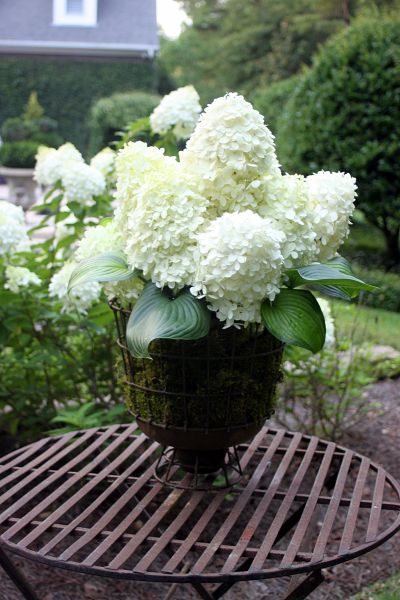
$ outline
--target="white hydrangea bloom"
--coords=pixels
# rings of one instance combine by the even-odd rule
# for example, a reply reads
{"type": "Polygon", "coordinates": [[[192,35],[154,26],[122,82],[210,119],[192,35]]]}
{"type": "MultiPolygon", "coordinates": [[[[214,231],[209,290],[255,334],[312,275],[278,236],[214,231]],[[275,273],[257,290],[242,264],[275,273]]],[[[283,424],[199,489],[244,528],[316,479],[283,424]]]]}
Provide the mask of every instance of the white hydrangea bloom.
{"type": "Polygon", "coordinates": [[[218,318],[229,326],[237,322],[261,322],[260,307],[264,297],[272,301],[279,292],[282,275],[283,259],[280,246],[284,240],[284,234],[278,230],[272,220],[266,219],[248,210],[241,213],[227,213],[211,222],[206,230],[198,235],[199,245],[199,261],[194,285],[191,289],[192,293],[200,297],[205,296],[210,308],[217,313],[218,318]]]}
{"type": "Polygon", "coordinates": [[[118,252],[123,251],[123,246],[122,237],[117,228],[114,221],[109,221],[104,224],[100,224],[94,227],[87,227],[81,240],[79,241],[75,256],[77,261],[79,261],[104,253],[113,251],[118,252]]]}
{"type": "Polygon", "coordinates": [[[149,173],[144,182],[136,188],[134,208],[128,215],[124,235],[124,248],[128,262],[132,267],[142,270],[145,278],[149,278],[160,287],[168,286],[172,289],[178,289],[191,283],[195,268],[193,256],[197,243],[196,234],[204,222],[204,216],[207,206],[206,199],[194,192],[190,180],[182,170],[180,164],[175,161],[167,161],[161,170],[149,173]]]}
{"type": "Polygon", "coordinates": [[[154,147],[147,146],[144,142],[139,141],[137,142],[129,142],[118,154],[116,160],[117,189],[116,194],[116,203],[115,218],[116,224],[121,230],[123,235],[126,226],[129,214],[136,208],[137,200],[137,189],[154,173],[161,173],[168,170],[177,163],[176,158],[164,156],[164,150],[154,147]]]}
{"type": "Polygon", "coordinates": [[[285,232],[286,238],[282,248],[286,268],[308,264],[316,259],[317,251],[316,238],[317,236],[312,226],[313,215],[310,215],[310,209],[315,210],[310,205],[304,177],[297,175],[285,175],[276,177],[268,177],[264,182],[265,195],[263,201],[258,208],[258,212],[261,216],[276,219],[279,228],[285,232]]]}
{"type": "Polygon", "coordinates": [[[14,205],[6,201],[0,201],[0,256],[28,250],[30,245],[28,235],[26,230],[23,212],[22,208],[14,205]]]}
{"type": "Polygon", "coordinates": [[[178,139],[187,139],[193,131],[199,118],[202,109],[198,93],[192,85],[189,85],[178,89],[165,96],[150,116],[150,122],[153,132],[163,135],[172,129],[173,132],[178,139]]]}
{"type": "Polygon", "coordinates": [[[44,186],[53,186],[62,179],[65,164],[71,162],[84,163],[82,156],[72,143],[65,143],[57,149],[40,146],[36,156],[36,163],[34,175],[35,180],[40,184],[44,186]]]}
{"type": "Polygon", "coordinates": [[[182,165],[198,177],[199,191],[210,199],[210,206],[217,216],[223,213],[250,209],[255,210],[258,204],[263,176],[272,175],[276,177],[280,172],[275,150],[274,137],[265,124],[262,115],[257,111],[241,96],[233,92],[223,97],[218,98],[207,107],[201,116],[199,122],[184,151],[179,154],[182,165]]]}
{"type": "Polygon", "coordinates": [[[70,276],[77,265],[73,260],[65,263],[63,267],[56,273],[51,278],[49,286],[49,295],[58,299],[63,302],[63,312],[70,312],[77,311],[81,314],[85,314],[92,304],[98,300],[101,292],[101,286],[96,282],[90,282],[81,284],[73,288],[68,295],[67,293],[70,276]]]}
{"type": "Polygon", "coordinates": [[[90,162],[90,166],[100,171],[106,180],[113,179],[114,167],[115,163],[116,153],[110,148],[104,148],[92,158],[90,162]]]}
{"type": "Polygon", "coordinates": [[[0,200],[0,216],[6,216],[14,220],[22,225],[25,223],[25,219],[24,212],[21,206],[17,206],[5,200],[0,200]]]}
{"type": "Polygon", "coordinates": [[[62,171],[62,183],[68,201],[76,201],[84,205],[90,206],[94,204],[93,197],[102,194],[105,190],[106,185],[104,177],[100,171],[86,164],[71,160],[64,163],[62,171]]]}
{"type": "Polygon", "coordinates": [[[14,266],[8,265],[5,270],[6,281],[5,288],[15,293],[19,292],[21,288],[27,287],[31,285],[39,285],[41,282],[40,278],[34,273],[28,269],[23,267],[14,266]]]}
{"type": "Polygon", "coordinates": [[[316,260],[323,262],[334,257],[339,247],[348,235],[351,215],[354,209],[354,203],[356,195],[356,180],[347,173],[321,171],[306,178],[306,185],[309,202],[309,213],[312,217],[312,226],[316,234],[317,246],[316,260]]]}
{"type": "Polygon", "coordinates": [[[326,329],[326,336],[325,340],[324,349],[331,349],[335,347],[336,342],[335,325],[331,310],[330,304],[328,300],[321,298],[317,298],[318,303],[321,309],[324,316],[326,329]]]}

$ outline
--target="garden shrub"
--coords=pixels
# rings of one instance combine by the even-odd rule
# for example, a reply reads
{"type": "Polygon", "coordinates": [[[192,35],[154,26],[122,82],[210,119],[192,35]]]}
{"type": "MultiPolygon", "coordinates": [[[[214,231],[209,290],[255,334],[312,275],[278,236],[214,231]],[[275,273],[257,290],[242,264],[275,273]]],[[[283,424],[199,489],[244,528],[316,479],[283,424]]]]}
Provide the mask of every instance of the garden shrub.
{"type": "Polygon", "coordinates": [[[280,141],[281,157],[285,168],[305,174],[321,169],[348,171],[358,180],[358,206],[372,223],[384,232],[391,263],[400,261],[400,252],[398,243],[400,223],[400,179],[394,175],[397,170],[400,151],[400,21],[398,17],[359,21],[337,35],[323,47],[312,66],[300,80],[286,106],[285,114],[279,122],[278,137],[280,141]]]}
{"type": "Polygon", "coordinates": [[[14,58],[2,57],[0,64],[0,122],[21,112],[27,97],[33,88],[37,91],[46,112],[58,121],[61,136],[77,145],[81,151],[85,151],[88,138],[87,119],[90,107],[95,100],[117,91],[121,92],[134,89],[152,91],[156,88],[156,77],[153,61],[104,61],[39,58],[14,58]]]}
{"type": "Polygon", "coordinates": [[[17,168],[33,168],[35,164],[35,157],[38,147],[38,142],[30,141],[21,141],[17,142],[4,142],[0,148],[0,164],[6,167],[17,168]]]}
{"type": "MultiPolygon", "coordinates": [[[[94,407],[92,423],[96,416],[106,422],[113,403],[118,405],[119,393],[114,368],[116,352],[114,316],[105,302],[93,301],[86,311],[82,310],[83,301],[69,305],[56,293],[50,293],[49,284],[57,272],[68,264],[84,229],[96,223],[111,212],[112,190],[112,178],[106,178],[102,194],[84,202],[82,195],[84,185],[78,177],[81,168],[85,179],[89,178],[90,168],[81,161],[77,152],[75,158],[68,159],[76,164],[74,182],[79,181],[69,189],[61,177],[46,195],[44,204],[34,208],[47,213],[36,228],[54,227],[52,236],[29,238],[25,228],[22,208],[0,201],[0,433],[10,435],[10,443],[33,440],[51,427],[51,423],[58,411],[66,410],[88,402],[94,407]],[[67,207],[63,201],[67,188],[69,194],[67,207]]],[[[63,150],[71,157],[72,149],[66,145],[63,150]]],[[[63,149],[44,152],[56,153],[63,149]]],[[[63,281],[57,289],[62,291],[63,281]]]]}
{"type": "Polygon", "coordinates": [[[127,92],[125,93],[116,93],[108,97],[102,98],[95,102],[90,110],[89,127],[89,154],[94,154],[101,148],[108,145],[116,139],[116,132],[120,131],[131,122],[149,116],[152,111],[160,103],[160,97],[156,95],[143,92],[127,92]]]}
{"type": "Polygon", "coordinates": [[[0,132],[3,142],[0,148],[0,164],[7,167],[18,168],[33,168],[35,163],[35,157],[39,145],[46,145],[50,147],[58,146],[63,142],[57,131],[57,122],[50,118],[44,116],[44,111],[38,101],[36,92],[34,90],[30,95],[25,111],[20,117],[14,117],[7,119],[2,125],[0,132]]]}
{"type": "Polygon", "coordinates": [[[378,269],[373,269],[354,264],[353,267],[354,274],[361,279],[367,279],[370,284],[377,286],[378,290],[374,293],[363,293],[363,303],[369,306],[395,312],[400,312],[400,274],[388,272],[378,269]]]}

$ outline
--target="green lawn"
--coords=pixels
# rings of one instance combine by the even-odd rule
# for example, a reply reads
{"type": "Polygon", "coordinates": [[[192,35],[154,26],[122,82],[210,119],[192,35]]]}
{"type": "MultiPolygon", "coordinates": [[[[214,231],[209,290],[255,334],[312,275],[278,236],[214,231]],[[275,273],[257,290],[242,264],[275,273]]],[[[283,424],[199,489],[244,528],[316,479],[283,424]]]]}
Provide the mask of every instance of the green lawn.
{"type": "Polygon", "coordinates": [[[352,597],[350,600],[399,600],[400,596],[400,574],[399,572],[385,581],[376,583],[370,586],[357,595],[352,597]]]}
{"type": "Polygon", "coordinates": [[[336,318],[336,325],[338,333],[338,340],[342,336],[348,338],[352,338],[356,343],[369,342],[382,345],[388,345],[400,350],[400,313],[396,313],[380,309],[371,308],[348,303],[340,301],[333,301],[332,304],[333,313],[336,318]]]}

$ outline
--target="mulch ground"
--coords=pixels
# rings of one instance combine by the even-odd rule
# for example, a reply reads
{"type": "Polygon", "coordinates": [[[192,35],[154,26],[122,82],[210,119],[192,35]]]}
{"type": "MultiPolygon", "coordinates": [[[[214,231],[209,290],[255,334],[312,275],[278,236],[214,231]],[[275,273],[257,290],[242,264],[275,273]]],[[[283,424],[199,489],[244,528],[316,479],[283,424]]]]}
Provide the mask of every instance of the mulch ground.
{"type": "MultiPolygon", "coordinates": [[[[41,600],[161,600],[170,591],[170,586],[162,584],[152,584],[136,582],[122,582],[96,577],[91,577],[48,567],[20,559],[12,559],[24,573],[41,600]]],[[[378,417],[371,415],[344,436],[342,443],[367,456],[380,464],[397,479],[400,479],[399,441],[400,421],[400,379],[381,382],[371,387],[369,393],[372,402],[381,402],[382,410],[378,417]]],[[[388,576],[400,568],[400,536],[399,534],[377,549],[357,559],[330,569],[325,573],[326,579],[324,584],[309,596],[311,600],[349,600],[352,595],[368,584],[388,576]]],[[[278,600],[284,596],[286,580],[261,581],[236,584],[225,596],[226,600],[278,600]]],[[[0,568],[0,600],[21,600],[22,596],[0,568]]],[[[171,590],[170,598],[185,600],[198,598],[197,594],[188,586],[179,585],[171,590]]]]}

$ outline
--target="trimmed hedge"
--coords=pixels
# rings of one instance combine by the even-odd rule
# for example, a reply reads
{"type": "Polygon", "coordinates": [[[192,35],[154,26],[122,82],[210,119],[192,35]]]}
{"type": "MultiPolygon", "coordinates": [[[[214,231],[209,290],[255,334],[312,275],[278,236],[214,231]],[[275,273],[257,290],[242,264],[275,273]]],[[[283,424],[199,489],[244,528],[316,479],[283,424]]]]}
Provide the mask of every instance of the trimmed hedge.
{"type": "Polygon", "coordinates": [[[116,93],[108,97],[100,99],[94,103],[90,111],[89,124],[89,154],[93,155],[105,146],[116,139],[116,132],[121,130],[131,122],[148,116],[159,103],[160,99],[159,95],[142,92],[128,92],[126,93],[116,93]]]}
{"type": "Polygon", "coordinates": [[[63,59],[27,58],[2,58],[0,62],[0,125],[5,119],[18,115],[23,111],[26,100],[32,90],[36,90],[46,113],[59,122],[59,132],[63,138],[77,145],[80,150],[85,152],[88,140],[87,120],[90,107],[98,99],[117,91],[140,90],[154,91],[156,87],[156,71],[153,63],[149,61],[128,62],[63,59]]]}

